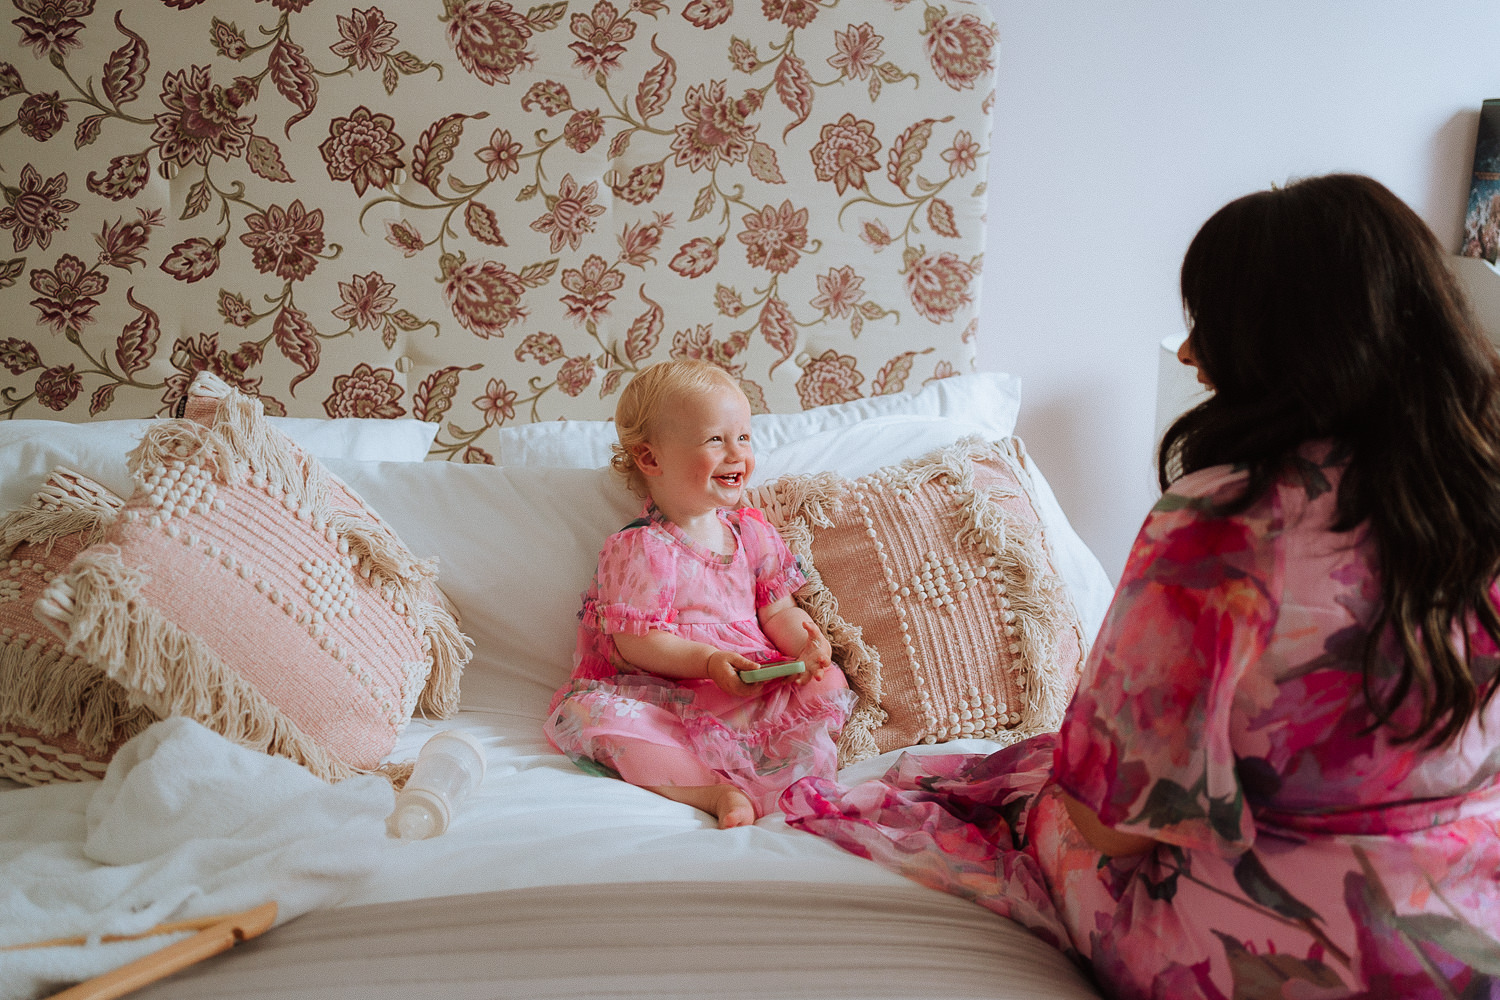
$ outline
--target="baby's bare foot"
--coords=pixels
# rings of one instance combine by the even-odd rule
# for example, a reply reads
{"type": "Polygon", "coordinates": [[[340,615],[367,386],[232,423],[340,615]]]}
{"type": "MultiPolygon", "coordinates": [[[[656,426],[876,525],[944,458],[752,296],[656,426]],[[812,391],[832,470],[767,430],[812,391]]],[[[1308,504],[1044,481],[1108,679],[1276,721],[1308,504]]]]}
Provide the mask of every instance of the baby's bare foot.
{"type": "Polygon", "coordinates": [[[756,819],[754,807],[746,795],[734,786],[726,785],[717,786],[720,790],[710,811],[717,817],[719,829],[728,829],[753,824],[756,819]]]}
{"type": "Polygon", "coordinates": [[[653,791],[675,801],[682,802],[716,817],[720,830],[753,824],[757,818],[753,805],[746,795],[732,784],[722,783],[713,785],[691,786],[648,786],[653,791]]]}

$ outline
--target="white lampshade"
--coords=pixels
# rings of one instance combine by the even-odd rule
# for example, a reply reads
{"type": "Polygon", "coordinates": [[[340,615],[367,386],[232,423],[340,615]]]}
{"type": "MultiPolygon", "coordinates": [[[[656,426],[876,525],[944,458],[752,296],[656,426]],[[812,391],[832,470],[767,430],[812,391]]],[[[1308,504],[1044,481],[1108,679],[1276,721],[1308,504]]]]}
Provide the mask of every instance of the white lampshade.
{"type": "Polygon", "coordinates": [[[1463,285],[1471,306],[1485,333],[1492,342],[1500,346],[1500,270],[1481,258],[1453,256],[1449,258],[1450,266],[1463,285]]]}

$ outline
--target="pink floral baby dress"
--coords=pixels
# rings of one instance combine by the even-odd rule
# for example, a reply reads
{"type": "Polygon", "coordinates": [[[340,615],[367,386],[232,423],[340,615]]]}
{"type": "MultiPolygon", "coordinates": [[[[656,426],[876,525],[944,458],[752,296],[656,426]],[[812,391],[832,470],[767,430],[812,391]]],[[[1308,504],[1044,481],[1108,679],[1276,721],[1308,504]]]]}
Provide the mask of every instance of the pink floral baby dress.
{"type": "Polygon", "coordinates": [[[767,663],[785,658],[759,628],[757,609],[792,593],[806,581],[793,555],[757,509],[718,512],[738,542],[733,553],[724,556],[701,546],[649,505],[645,515],[605,541],[594,578],[583,600],[572,682],[555,694],[545,732],[553,745],[584,769],[614,775],[639,786],[700,786],[730,781],[752,799],[759,816],[774,811],[780,791],[803,776],[833,777],[836,772],[836,740],[855,698],[837,668],[801,686],[786,678],[759,683],[752,697],[731,697],[707,679],[671,679],[638,670],[619,658],[612,635],[658,629],[767,663]]]}
{"type": "MultiPolygon", "coordinates": [[[[782,801],[789,822],[937,888],[965,896],[1024,924],[1086,965],[1109,997],[1234,1000],[1302,998],[1500,998],[1500,697],[1445,747],[1395,741],[1387,727],[1372,730],[1362,691],[1362,652],[1380,596],[1372,544],[1365,530],[1332,531],[1341,463],[1325,446],[1310,446],[1266,496],[1239,515],[1219,516],[1211,506],[1237,496],[1246,473],[1219,466],[1180,479],[1145,521],[1060,733],[1040,735],[990,755],[903,756],[882,779],[847,788],[816,778],[791,786],[782,801]],[[1091,848],[1070,821],[1058,792],[1064,791],[1096,811],[1106,825],[1163,842],[1144,854],[1110,860],[1091,848]]],[[[1482,682],[1500,668],[1500,651],[1476,628],[1468,634],[1482,682]]],[[[1410,728],[1416,707],[1408,701],[1394,721],[1410,728]]],[[[1381,651],[1393,670],[1400,646],[1388,641],[1381,651]]]]}

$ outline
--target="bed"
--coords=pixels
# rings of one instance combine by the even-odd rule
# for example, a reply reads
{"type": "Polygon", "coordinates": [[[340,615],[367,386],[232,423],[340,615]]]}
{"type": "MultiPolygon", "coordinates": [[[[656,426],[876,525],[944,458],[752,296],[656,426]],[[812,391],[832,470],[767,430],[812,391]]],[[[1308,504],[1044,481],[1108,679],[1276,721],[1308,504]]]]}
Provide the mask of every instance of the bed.
{"type": "Polygon", "coordinates": [[[37,576],[40,598],[0,580],[0,611],[37,617],[35,633],[8,624],[0,670],[0,947],[75,934],[97,937],[62,948],[0,952],[0,985],[23,997],[124,962],[159,945],[96,939],[278,899],[278,925],[265,935],[141,990],[140,997],[756,996],[1074,998],[1097,994],[1058,953],[982,907],[920,887],[767,815],[752,827],[719,832],[704,813],[577,767],[542,738],[550,694],[567,679],[577,604],[602,540],[639,511],[605,466],[615,394],[636,370],[662,357],[707,357],[734,373],[752,400],[759,466],[752,495],[817,572],[808,592],[862,697],[843,745],[845,781],[880,773],[901,752],[983,751],[1055,725],[1111,588],[1015,433],[1017,379],[973,371],[997,34],[983,7],[958,1],[828,5],[805,0],[555,3],[452,0],[429,11],[333,8],[301,0],[113,7],[27,1],[5,36],[0,92],[18,122],[7,143],[0,290],[10,317],[0,354],[0,514],[34,513],[8,522],[7,572],[37,576]],[[396,781],[432,734],[453,727],[481,741],[487,774],[440,837],[402,842],[385,829],[396,781]],[[52,643],[61,670],[120,684],[108,711],[47,729],[20,696],[22,651],[52,643]],[[154,613],[192,640],[142,657],[87,623],[85,575],[108,554],[137,582],[120,635],[154,613]],[[306,681],[324,652],[368,695],[368,718],[306,681]],[[893,564],[910,558],[914,597],[891,619],[893,564]],[[833,542],[876,547],[840,562],[833,542]],[[57,529],[59,508],[90,515],[57,529]]]}

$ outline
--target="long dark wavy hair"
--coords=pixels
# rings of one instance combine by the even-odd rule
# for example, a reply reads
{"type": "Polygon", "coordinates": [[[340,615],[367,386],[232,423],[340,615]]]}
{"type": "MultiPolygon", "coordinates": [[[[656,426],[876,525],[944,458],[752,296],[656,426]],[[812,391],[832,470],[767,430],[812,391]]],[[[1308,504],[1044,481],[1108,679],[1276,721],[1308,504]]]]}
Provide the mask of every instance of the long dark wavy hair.
{"type": "Polygon", "coordinates": [[[1376,727],[1387,725],[1409,697],[1421,698],[1421,719],[1410,732],[1395,732],[1392,739],[1436,747],[1450,742],[1495,693],[1494,664],[1476,665],[1461,628],[1476,623],[1500,644],[1500,619],[1489,592],[1500,571],[1500,358],[1478,328],[1432,232],[1407,205],[1371,177],[1341,174],[1306,179],[1236,199],[1213,215],[1193,238],[1181,268],[1181,290],[1192,353],[1215,392],[1168,427],[1160,447],[1157,472],[1164,491],[1177,477],[1209,466],[1232,463],[1249,469],[1245,490],[1221,511],[1243,511],[1266,493],[1302,443],[1329,438],[1350,456],[1338,491],[1336,531],[1368,523],[1376,552],[1382,600],[1364,651],[1364,690],[1376,727]],[[1401,645],[1405,661],[1389,685],[1391,665],[1379,666],[1378,647],[1388,628],[1401,645]]]}

